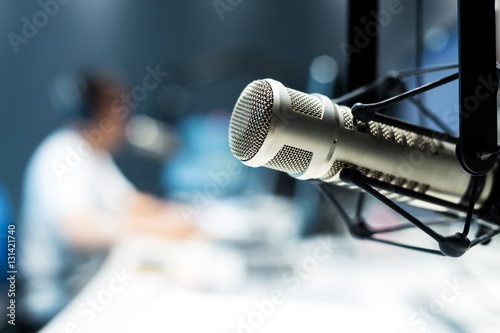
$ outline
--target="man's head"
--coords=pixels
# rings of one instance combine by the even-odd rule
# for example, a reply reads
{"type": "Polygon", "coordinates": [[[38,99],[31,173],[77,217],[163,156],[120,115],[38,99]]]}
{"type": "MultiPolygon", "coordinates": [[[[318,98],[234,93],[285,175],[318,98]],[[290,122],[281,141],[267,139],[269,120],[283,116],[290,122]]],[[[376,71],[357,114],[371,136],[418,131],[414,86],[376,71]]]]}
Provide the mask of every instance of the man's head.
{"type": "Polygon", "coordinates": [[[123,104],[121,100],[126,92],[125,85],[122,80],[115,74],[103,71],[89,71],[81,74],[81,104],[79,114],[82,119],[82,132],[94,134],[85,136],[94,147],[111,151],[117,149],[123,141],[125,133],[125,126],[129,116],[129,112],[123,112],[123,104]]]}

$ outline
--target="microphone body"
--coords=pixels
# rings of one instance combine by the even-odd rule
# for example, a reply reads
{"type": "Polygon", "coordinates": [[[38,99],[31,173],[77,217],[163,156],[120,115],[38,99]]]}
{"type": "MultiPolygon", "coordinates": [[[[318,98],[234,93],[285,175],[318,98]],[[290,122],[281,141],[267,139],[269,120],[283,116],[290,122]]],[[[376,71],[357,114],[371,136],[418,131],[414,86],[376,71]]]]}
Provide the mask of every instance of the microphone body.
{"type": "MultiPolygon", "coordinates": [[[[449,142],[421,135],[392,126],[371,121],[367,123],[354,119],[349,107],[337,105],[325,96],[315,94],[311,95],[287,88],[279,82],[271,79],[255,81],[248,85],[239,97],[231,117],[229,139],[231,151],[243,163],[252,167],[262,166],[286,172],[297,179],[317,179],[346,186],[339,180],[339,173],[342,168],[356,168],[366,177],[404,188],[413,192],[440,199],[455,204],[464,204],[468,199],[471,176],[462,169],[455,156],[455,145],[449,142]]],[[[476,209],[484,208],[490,197],[496,182],[495,177],[497,166],[484,177],[480,194],[476,203],[476,209]]],[[[412,205],[437,211],[448,211],[444,207],[393,193],[384,192],[389,198],[412,205]]]]}

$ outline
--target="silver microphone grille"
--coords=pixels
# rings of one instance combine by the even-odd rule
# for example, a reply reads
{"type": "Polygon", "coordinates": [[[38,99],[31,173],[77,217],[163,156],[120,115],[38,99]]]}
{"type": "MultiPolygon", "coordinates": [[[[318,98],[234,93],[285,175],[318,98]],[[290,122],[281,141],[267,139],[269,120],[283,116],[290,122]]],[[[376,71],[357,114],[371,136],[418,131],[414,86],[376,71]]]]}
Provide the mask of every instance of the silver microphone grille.
{"type": "MultiPolygon", "coordinates": [[[[248,85],[241,94],[237,102],[232,115],[230,125],[229,141],[231,150],[236,157],[242,161],[247,161],[254,157],[261,148],[268,134],[271,124],[271,120],[273,115],[274,99],[274,93],[270,84],[265,80],[257,80],[248,85]]],[[[323,110],[322,105],[319,99],[307,94],[286,87],[286,91],[291,101],[291,107],[292,111],[320,119],[322,118],[323,110]]],[[[310,159],[310,153],[294,147],[284,147],[281,155],[275,157],[268,167],[286,172],[297,173],[304,170],[307,165],[303,158],[298,158],[295,166],[292,157],[307,156],[306,160],[310,159]],[[285,151],[293,151],[293,154],[286,154],[285,151]],[[287,160],[287,163],[279,163],[280,160],[287,160]],[[285,155],[290,158],[285,158],[285,155]]]]}
{"type": "Polygon", "coordinates": [[[271,123],[274,99],[273,91],[270,84],[264,80],[257,80],[248,85],[241,94],[237,102],[232,115],[230,123],[229,143],[231,151],[236,157],[242,161],[246,161],[254,157],[262,146],[268,133],[271,123]]]}

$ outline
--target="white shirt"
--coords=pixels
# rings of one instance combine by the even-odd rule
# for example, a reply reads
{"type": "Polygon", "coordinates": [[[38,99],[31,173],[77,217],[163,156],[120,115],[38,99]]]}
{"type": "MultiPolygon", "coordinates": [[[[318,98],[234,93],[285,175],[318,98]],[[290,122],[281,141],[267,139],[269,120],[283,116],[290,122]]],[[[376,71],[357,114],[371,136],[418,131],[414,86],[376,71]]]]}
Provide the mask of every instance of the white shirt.
{"type": "Polygon", "coordinates": [[[21,273],[26,279],[26,296],[24,301],[30,317],[41,322],[48,320],[64,306],[83,286],[95,272],[106,254],[98,250],[86,254],[78,251],[62,237],[60,225],[69,217],[87,211],[98,211],[100,216],[113,215],[114,218],[92,221],[105,232],[112,233],[120,222],[120,215],[125,213],[135,191],[134,187],[122,174],[116,166],[107,152],[91,148],[87,141],[75,128],[68,127],[58,130],[45,139],[36,150],[26,168],[24,183],[20,235],[23,239],[23,248],[20,252],[21,273]]]}

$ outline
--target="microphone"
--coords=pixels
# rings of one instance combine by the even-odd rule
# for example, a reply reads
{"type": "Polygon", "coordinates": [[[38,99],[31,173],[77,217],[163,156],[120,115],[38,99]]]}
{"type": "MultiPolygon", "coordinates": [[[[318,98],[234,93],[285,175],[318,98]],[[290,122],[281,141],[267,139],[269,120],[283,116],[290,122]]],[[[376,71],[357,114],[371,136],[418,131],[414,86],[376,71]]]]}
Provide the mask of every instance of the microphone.
{"type": "MultiPolygon", "coordinates": [[[[353,118],[350,108],[336,104],[324,95],[308,94],[287,88],[280,82],[270,79],[253,81],[242,92],[236,104],[230,122],[229,141],[232,154],[246,165],[253,167],[265,167],[285,172],[298,179],[314,179],[346,186],[340,179],[339,174],[343,168],[358,169],[365,177],[408,190],[419,195],[419,199],[386,191],[382,192],[391,199],[411,205],[436,211],[449,211],[446,207],[434,204],[431,199],[425,203],[421,197],[432,197],[454,204],[463,204],[469,200],[471,176],[460,167],[455,154],[455,144],[439,139],[418,134],[410,131],[374,121],[363,122],[353,118]]],[[[484,177],[474,209],[481,209],[490,204],[495,185],[496,167],[484,177]]]]}

